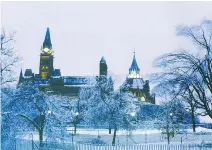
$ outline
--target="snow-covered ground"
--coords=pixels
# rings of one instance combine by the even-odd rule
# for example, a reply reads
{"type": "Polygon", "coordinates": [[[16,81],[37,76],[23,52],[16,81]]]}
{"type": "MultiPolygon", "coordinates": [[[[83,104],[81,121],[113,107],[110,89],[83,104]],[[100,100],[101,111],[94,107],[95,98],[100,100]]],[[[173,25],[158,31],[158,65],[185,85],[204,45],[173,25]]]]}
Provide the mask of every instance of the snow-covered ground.
{"type": "MultiPolygon", "coordinates": [[[[209,129],[201,127],[196,127],[196,133],[204,132],[208,132],[211,133],[212,131],[212,129],[209,129]]],[[[190,133],[192,133],[194,131],[191,129],[186,130],[190,133]]]]}
{"type": "MultiPolygon", "coordinates": [[[[109,132],[108,129],[77,129],[77,133],[79,134],[94,135],[98,135],[98,131],[99,133],[99,135],[108,135],[109,132]]],[[[135,130],[131,132],[133,135],[148,134],[156,134],[161,133],[161,131],[154,129],[150,130],[135,130]]],[[[125,130],[118,130],[117,133],[117,135],[124,135],[129,134],[129,132],[125,130]]],[[[67,131],[70,133],[72,133],[74,129],[75,128],[70,127],[66,129],[68,130],[67,131]]]]}
{"type": "MultiPolygon", "coordinates": [[[[152,143],[167,143],[167,138],[166,140],[165,135],[162,135],[160,130],[153,129],[155,130],[137,130],[130,132],[129,132],[122,130],[117,131],[116,142],[118,144],[133,144],[152,143]]],[[[66,138],[66,141],[69,142],[73,141],[79,143],[88,143],[99,136],[101,140],[108,144],[111,144],[112,140],[113,133],[113,129],[111,134],[110,135],[108,129],[87,129],[83,128],[77,129],[77,133],[75,136],[73,133],[73,128],[68,128],[67,130],[70,136],[66,138]]],[[[196,129],[196,133],[194,134],[191,129],[187,129],[187,132],[182,133],[184,134],[179,134],[175,136],[175,137],[171,139],[171,143],[189,143],[189,144],[193,143],[198,144],[203,142],[204,141],[212,141],[212,129],[208,129],[201,127],[197,127],[196,129]]],[[[34,141],[39,139],[39,138],[38,134],[34,131],[33,136],[34,141]]],[[[22,138],[27,139],[32,139],[32,135],[30,133],[22,138]]],[[[45,137],[44,140],[45,142],[45,137]]]]}

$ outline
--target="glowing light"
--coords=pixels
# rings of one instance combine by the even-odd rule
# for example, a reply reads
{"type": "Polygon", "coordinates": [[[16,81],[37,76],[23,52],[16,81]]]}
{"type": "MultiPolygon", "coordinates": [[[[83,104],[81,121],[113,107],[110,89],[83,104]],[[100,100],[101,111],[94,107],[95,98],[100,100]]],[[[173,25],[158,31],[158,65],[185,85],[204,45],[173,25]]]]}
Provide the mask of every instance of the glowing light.
{"type": "Polygon", "coordinates": [[[135,71],[131,71],[129,75],[128,74],[128,78],[140,78],[140,75],[135,71]]]}
{"type": "Polygon", "coordinates": [[[134,92],[134,96],[136,96],[136,92],[134,92]]]}
{"type": "Polygon", "coordinates": [[[54,51],[51,49],[47,52],[52,55],[53,55],[54,51]]]}
{"type": "Polygon", "coordinates": [[[50,50],[48,48],[44,48],[44,52],[48,52],[50,50]]]}
{"type": "Polygon", "coordinates": [[[141,101],[145,101],[145,99],[142,95],[141,100],[141,101]]]}
{"type": "Polygon", "coordinates": [[[134,117],[136,113],[135,112],[131,112],[130,115],[134,117]]]}
{"type": "Polygon", "coordinates": [[[45,72],[41,72],[41,77],[43,78],[47,78],[47,73],[45,72]]]}

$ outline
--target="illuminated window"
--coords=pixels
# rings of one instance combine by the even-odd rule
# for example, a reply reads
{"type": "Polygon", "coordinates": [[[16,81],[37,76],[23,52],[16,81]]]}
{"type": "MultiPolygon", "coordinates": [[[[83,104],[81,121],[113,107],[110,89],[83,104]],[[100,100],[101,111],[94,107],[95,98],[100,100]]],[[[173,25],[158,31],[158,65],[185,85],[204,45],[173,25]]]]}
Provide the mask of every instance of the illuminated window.
{"type": "Polygon", "coordinates": [[[127,76],[130,78],[140,78],[140,75],[135,72],[137,71],[131,71],[129,75],[127,76]]]}
{"type": "Polygon", "coordinates": [[[136,96],[136,92],[134,92],[134,96],[136,96]]]}
{"type": "Polygon", "coordinates": [[[145,101],[145,99],[143,95],[141,98],[141,101],[145,101]]]}

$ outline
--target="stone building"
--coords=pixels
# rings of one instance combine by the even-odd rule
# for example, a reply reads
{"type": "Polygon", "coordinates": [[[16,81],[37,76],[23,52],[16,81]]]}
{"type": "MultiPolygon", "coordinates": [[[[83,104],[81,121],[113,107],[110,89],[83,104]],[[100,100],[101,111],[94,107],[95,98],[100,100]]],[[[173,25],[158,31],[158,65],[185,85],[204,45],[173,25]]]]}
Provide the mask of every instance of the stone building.
{"type": "MultiPolygon", "coordinates": [[[[25,82],[30,82],[35,85],[39,86],[40,90],[53,93],[54,94],[60,94],[68,96],[78,96],[79,90],[82,87],[86,86],[90,86],[94,83],[95,77],[89,76],[62,76],[61,73],[60,69],[55,69],[54,66],[54,49],[53,51],[51,40],[49,27],[47,29],[44,41],[41,48],[40,57],[39,74],[34,74],[31,69],[26,69],[24,75],[21,70],[18,84],[25,82]]],[[[100,64],[99,73],[103,75],[107,75],[107,65],[105,60],[103,56],[101,60],[100,59],[100,64]]]]}
{"type": "Polygon", "coordinates": [[[150,90],[149,81],[142,78],[140,74],[140,68],[138,66],[135,55],[135,51],[134,53],[133,60],[131,65],[129,69],[129,73],[125,81],[121,87],[121,91],[126,92],[131,92],[134,96],[138,97],[141,101],[148,102],[154,104],[155,104],[155,97],[154,93],[153,95],[150,94],[150,90]]]}
{"type": "MultiPolygon", "coordinates": [[[[24,75],[21,69],[18,84],[25,82],[29,82],[33,84],[38,86],[42,91],[50,92],[54,94],[59,94],[74,97],[78,96],[80,88],[87,86],[93,86],[97,78],[92,76],[62,76],[60,69],[54,69],[54,52],[51,41],[50,32],[49,27],[47,29],[44,41],[42,45],[40,55],[39,74],[34,74],[31,69],[25,69],[24,75]]],[[[128,76],[125,81],[121,87],[122,92],[131,92],[142,101],[144,101],[155,104],[155,96],[150,94],[149,80],[144,80],[140,75],[140,70],[137,64],[136,59],[134,54],[133,60],[130,68],[128,76]]],[[[103,56],[100,61],[99,68],[99,76],[103,75],[107,76],[107,72],[108,66],[103,56]]]]}

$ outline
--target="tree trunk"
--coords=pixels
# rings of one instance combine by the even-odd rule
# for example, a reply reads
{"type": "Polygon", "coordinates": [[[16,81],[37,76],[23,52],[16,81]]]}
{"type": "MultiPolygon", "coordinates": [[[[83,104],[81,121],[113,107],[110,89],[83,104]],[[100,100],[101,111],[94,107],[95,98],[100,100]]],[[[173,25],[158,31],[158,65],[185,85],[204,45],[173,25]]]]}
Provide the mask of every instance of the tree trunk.
{"type": "Polygon", "coordinates": [[[111,128],[109,124],[109,134],[111,134],[111,128]]]}
{"type": "Polygon", "coordinates": [[[77,125],[78,124],[74,123],[74,134],[76,134],[77,125]]]}
{"type": "Polygon", "coordinates": [[[74,134],[76,134],[77,127],[78,119],[78,114],[75,118],[74,123],[74,134]]]}
{"type": "Polygon", "coordinates": [[[193,132],[196,132],[196,125],[195,121],[194,108],[192,106],[191,110],[192,120],[193,132]]]}
{"type": "Polygon", "coordinates": [[[40,148],[44,147],[43,146],[43,130],[42,128],[39,132],[39,136],[40,148]]]}
{"type": "Polygon", "coordinates": [[[115,141],[117,129],[115,127],[114,131],[113,140],[112,141],[112,145],[115,145],[115,141]]]}
{"type": "Polygon", "coordinates": [[[170,144],[170,136],[168,132],[167,135],[168,144],[170,144]]]}
{"type": "Polygon", "coordinates": [[[170,144],[170,132],[169,134],[170,130],[169,132],[169,126],[167,124],[166,131],[168,144],[170,144]]]}

